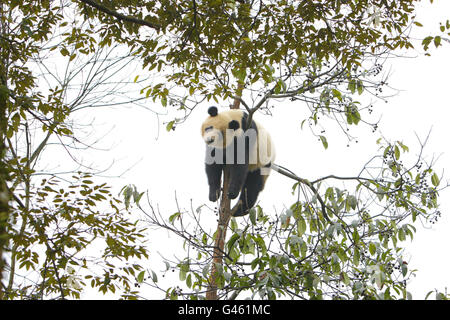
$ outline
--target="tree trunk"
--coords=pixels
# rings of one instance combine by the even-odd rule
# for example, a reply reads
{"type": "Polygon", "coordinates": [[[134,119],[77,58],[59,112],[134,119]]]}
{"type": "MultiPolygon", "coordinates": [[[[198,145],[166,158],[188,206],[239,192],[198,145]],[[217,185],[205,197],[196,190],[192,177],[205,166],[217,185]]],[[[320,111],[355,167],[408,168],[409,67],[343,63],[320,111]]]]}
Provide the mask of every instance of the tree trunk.
{"type": "Polygon", "coordinates": [[[7,86],[0,80],[0,300],[3,300],[4,294],[2,287],[5,261],[4,258],[4,250],[6,247],[8,239],[7,228],[6,228],[10,211],[9,202],[10,196],[6,182],[9,176],[5,161],[6,155],[6,143],[5,145],[7,123],[6,114],[7,86]]]}
{"type": "MultiPolygon", "coordinates": [[[[224,175],[223,184],[223,190],[220,204],[218,226],[215,235],[215,242],[210,276],[208,288],[206,294],[206,300],[218,300],[217,289],[217,271],[223,267],[223,257],[225,252],[226,234],[229,222],[231,218],[230,201],[227,195],[229,175],[227,169],[225,169],[223,175],[224,175]]],[[[237,93],[238,97],[235,99],[231,109],[238,109],[240,104],[240,98],[244,87],[242,83],[238,83],[237,93]]]]}
{"type": "Polygon", "coordinates": [[[223,184],[224,186],[220,205],[219,214],[218,226],[215,235],[215,242],[210,276],[209,285],[206,295],[206,300],[218,300],[217,291],[217,271],[222,267],[223,263],[223,259],[226,236],[228,225],[231,218],[230,201],[227,195],[228,183],[229,177],[228,172],[225,168],[224,173],[224,180],[223,184]]]}

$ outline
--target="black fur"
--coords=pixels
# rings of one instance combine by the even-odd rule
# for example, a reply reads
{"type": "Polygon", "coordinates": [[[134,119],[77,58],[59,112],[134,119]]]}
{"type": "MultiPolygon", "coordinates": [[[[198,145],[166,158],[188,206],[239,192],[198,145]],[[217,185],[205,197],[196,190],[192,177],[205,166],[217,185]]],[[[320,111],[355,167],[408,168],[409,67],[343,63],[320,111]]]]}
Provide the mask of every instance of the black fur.
{"type": "Polygon", "coordinates": [[[210,108],[209,106],[208,113],[209,115],[214,117],[217,116],[218,112],[218,111],[217,107],[213,106],[211,106],[210,108]]]}
{"type": "Polygon", "coordinates": [[[223,165],[221,164],[206,164],[206,172],[208,180],[209,188],[209,200],[213,202],[217,201],[218,198],[220,194],[221,181],[221,177],[223,169],[223,165]]]}
{"type": "Polygon", "coordinates": [[[229,165],[230,170],[229,171],[229,176],[228,197],[231,199],[236,199],[239,194],[240,193],[248,175],[249,170],[248,169],[248,164],[232,164],[234,165],[229,165]]]}
{"type": "Polygon", "coordinates": [[[229,129],[236,130],[240,128],[240,125],[238,121],[234,120],[233,120],[229,122],[228,127],[229,129]]]}
{"type": "MultiPolygon", "coordinates": [[[[234,148],[233,153],[233,161],[231,164],[227,164],[229,168],[229,176],[228,197],[231,199],[235,199],[242,191],[243,186],[247,178],[249,170],[249,165],[250,151],[253,146],[251,143],[256,143],[256,141],[250,141],[249,136],[244,136],[240,137],[235,137],[233,143],[230,147],[234,148]],[[245,150],[244,159],[238,159],[238,154],[237,149],[239,145],[242,145],[242,143],[245,143],[245,150]],[[246,139],[243,142],[242,139],[246,139]]],[[[245,133],[247,125],[248,115],[245,111],[243,114],[241,121],[241,126],[245,133]]],[[[229,123],[229,127],[235,130],[239,127],[239,123],[234,120],[229,123]]],[[[257,132],[256,124],[252,121],[250,128],[257,132]]]]}
{"type": "Polygon", "coordinates": [[[232,210],[234,216],[242,216],[247,215],[249,211],[255,204],[258,196],[264,186],[263,175],[262,177],[260,169],[253,171],[249,171],[246,178],[245,183],[242,188],[241,194],[238,202],[232,210]]]}

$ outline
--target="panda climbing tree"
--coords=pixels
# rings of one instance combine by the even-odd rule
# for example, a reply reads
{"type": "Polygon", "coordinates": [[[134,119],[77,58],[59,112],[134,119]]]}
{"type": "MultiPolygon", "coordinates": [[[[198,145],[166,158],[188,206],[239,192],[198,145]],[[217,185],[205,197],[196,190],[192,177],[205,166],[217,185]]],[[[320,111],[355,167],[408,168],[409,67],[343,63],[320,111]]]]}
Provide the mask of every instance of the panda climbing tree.
{"type": "Polygon", "coordinates": [[[228,199],[236,199],[240,193],[239,200],[231,210],[231,214],[236,217],[246,215],[255,204],[259,194],[263,190],[275,157],[274,145],[269,134],[264,127],[255,121],[250,119],[248,114],[244,111],[235,109],[224,111],[219,113],[217,107],[213,106],[208,109],[209,116],[203,123],[201,129],[202,135],[207,147],[205,163],[206,172],[209,185],[209,201],[218,201],[220,193],[222,173],[227,169],[229,176],[226,187],[228,199]]]}

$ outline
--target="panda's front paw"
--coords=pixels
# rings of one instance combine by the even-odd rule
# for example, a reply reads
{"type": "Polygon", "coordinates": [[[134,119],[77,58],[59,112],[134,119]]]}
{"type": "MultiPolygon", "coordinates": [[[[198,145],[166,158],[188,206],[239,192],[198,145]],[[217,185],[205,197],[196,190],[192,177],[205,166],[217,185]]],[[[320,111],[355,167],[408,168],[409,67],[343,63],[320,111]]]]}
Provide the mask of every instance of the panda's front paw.
{"type": "Polygon", "coordinates": [[[216,202],[219,197],[220,193],[220,190],[210,190],[209,195],[209,200],[212,202],[216,202]]]}

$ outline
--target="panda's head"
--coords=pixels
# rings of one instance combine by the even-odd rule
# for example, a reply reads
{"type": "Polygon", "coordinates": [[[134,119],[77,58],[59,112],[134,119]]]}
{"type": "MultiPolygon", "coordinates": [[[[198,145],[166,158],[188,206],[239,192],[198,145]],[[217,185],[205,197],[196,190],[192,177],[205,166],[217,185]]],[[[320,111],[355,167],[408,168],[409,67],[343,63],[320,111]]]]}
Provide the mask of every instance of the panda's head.
{"type": "Polygon", "coordinates": [[[242,134],[241,124],[243,116],[243,111],[239,110],[229,110],[218,113],[217,107],[211,106],[208,110],[209,117],[203,122],[201,130],[203,139],[208,146],[219,148],[224,148],[233,142],[234,137],[242,134]]]}

